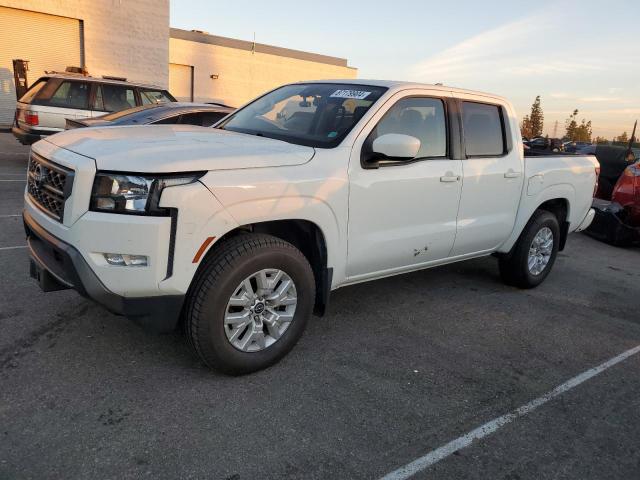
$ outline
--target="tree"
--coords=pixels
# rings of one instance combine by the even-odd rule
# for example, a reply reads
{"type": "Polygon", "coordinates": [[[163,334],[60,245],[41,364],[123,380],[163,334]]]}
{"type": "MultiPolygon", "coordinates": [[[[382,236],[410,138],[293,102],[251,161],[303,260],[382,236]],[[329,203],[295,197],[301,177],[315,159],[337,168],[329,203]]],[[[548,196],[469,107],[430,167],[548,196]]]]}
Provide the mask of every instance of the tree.
{"type": "Polygon", "coordinates": [[[541,98],[538,94],[535,99],[534,103],[532,104],[531,111],[529,118],[531,126],[531,131],[533,137],[541,136],[543,132],[544,119],[544,115],[541,106],[541,98]]]}
{"type": "Polygon", "coordinates": [[[627,132],[626,131],[622,133],[624,134],[617,136],[619,137],[614,138],[614,141],[619,142],[628,143],[629,140],[627,132]]]}
{"type": "Polygon", "coordinates": [[[593,143],[598,144],[607,144],[609,143],[607,139],[604,137],[598,136],[594,139],[593,143]]]}
{"type": "Polygon", "coordinates": [[[577,119],[579,111],[576,108],[566,121],[565,124],[566,132],[565,136],[569,141],[591,142],[592,130],[592,124],[590,120],[582,119],[580,123],[578,123],[577,119]]]}
{"type": "Polygon", "coordinates": [[[565,126],[566,130],[565,137],[571,141],[575,141],[575,135],[577,124],[576,118],[578,114],[577,108],[569,117],[565,122],[565,126]]]}
{"type": "Polygon", "coordinates": [[[531,121],[528,115],[525,115],[520,125],[522,137],[523,136],[527,138],[533,138],[534,134],[533,136],[531,125],[531,121]]]}

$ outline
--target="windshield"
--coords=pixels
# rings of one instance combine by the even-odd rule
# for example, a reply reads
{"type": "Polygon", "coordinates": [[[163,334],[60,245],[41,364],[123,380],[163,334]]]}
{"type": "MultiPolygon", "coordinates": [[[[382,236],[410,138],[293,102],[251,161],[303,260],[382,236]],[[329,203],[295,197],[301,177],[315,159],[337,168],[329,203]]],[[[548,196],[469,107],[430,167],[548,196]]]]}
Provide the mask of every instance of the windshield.
{"type": "Polygon", "coordinates": [[[329,148],[337,146],[380,96],[385,92],[386,88],[362,85],[318,83],[289,85],[282,87],[259,98],[231,116],[216,128],[284,140],[291,143],[308,146],[329,148]]]}

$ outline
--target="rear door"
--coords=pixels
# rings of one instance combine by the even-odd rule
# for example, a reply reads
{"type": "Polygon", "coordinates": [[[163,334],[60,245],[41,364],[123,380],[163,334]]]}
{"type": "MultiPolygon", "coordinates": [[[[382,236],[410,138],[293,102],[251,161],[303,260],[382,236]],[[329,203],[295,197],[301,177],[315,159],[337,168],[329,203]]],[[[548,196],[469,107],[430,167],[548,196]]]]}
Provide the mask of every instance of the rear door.
{"type": "Polygon", "coordinates": [[[483,252],[494,250],[508,238],[514,226],[523,184],[523,163],[521,152],[513,144],[512,136],[518,127],[515,115],[509,111],[508,105],[499,103],[494,100],[478,101],[478,97],[461,95],[458,103],[461,114],[461,119],[465,157],[462,163],[463,180],[459,211],[457,221],[457,233],[452,256],[483,252]]]}

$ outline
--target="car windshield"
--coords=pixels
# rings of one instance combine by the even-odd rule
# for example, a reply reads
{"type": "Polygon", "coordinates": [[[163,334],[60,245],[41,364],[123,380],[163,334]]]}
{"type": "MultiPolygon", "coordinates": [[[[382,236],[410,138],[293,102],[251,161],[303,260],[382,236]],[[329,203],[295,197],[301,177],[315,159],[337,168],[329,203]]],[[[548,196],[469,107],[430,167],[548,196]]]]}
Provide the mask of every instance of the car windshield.
{"type": "Polygon", "coordinates": [[[278,139],[291,143],[316,147],[329,148],[338,145],[354,126],[387,89],[387,88],[363,85],[328,83],[286,85],[259,98],[234,114],[216,128],[278,139]]]}

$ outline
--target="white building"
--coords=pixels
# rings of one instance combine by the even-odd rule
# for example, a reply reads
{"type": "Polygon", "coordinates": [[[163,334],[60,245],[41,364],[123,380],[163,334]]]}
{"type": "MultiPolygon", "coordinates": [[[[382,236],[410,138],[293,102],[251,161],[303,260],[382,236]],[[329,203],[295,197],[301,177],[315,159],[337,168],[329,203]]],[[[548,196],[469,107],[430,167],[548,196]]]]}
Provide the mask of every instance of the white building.
{"type": "Polygon", "coordinates": [[[13,59],[27,60],[29,68],[27,76],[30,85],[47,71],[64,71],[67,66],[82,67],[94,78],[106,75],[124,77],[131,81],[158,85],[167,88],[180,100],[215,101],[237,106],[265,91],[287,82],[316,78],[356,78],[357,70],[348,66],[346,60],[338,58],[210,35],[205,33],[169,28],[169,0],[0,0],[0,128],[12,124],[16,98],[13,65],[13,59]]]}

